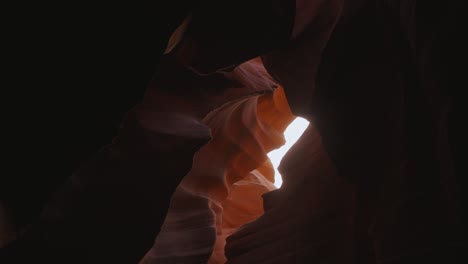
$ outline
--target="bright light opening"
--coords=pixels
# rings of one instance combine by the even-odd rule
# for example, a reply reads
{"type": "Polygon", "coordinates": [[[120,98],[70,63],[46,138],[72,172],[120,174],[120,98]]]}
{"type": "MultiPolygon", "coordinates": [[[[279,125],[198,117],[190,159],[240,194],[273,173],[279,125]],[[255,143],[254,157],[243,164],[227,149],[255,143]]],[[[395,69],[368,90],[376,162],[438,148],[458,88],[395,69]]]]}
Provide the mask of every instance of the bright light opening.
{"type": "Polygon", "coordinates": [[[284,133],[286,143],[280,148],[272,151],[266,155],[270,158],[270,159],[275,169],[275,186],[279,188],[282,184],[282,179],[281,175],[277,169],[283,157],[292,146],[296,142],[306,129],[310,123],[308,121],[302,118],[296,118],[287,128],[284,133]]]}

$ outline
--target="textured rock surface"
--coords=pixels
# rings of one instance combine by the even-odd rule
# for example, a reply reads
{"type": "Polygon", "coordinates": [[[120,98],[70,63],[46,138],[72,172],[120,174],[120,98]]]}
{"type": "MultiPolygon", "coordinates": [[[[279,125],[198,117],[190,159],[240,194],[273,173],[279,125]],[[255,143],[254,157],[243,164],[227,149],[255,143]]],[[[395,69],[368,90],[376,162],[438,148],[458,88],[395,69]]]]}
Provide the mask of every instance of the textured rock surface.
{"type": "Polygon", "coordinates": [[[162,230],[153,247],[145,256],[143,263],[345,263],[371,264],[378,263],[464,263],[461,254],[467,250],[466,231],[461,218],[459,189],[457,183],[463,181],[459,141],[464,136],[458,130],[463,122],[460,113],[461,88],[453,80],[463,81],[455,65],[460,36],[461,4],[457,1],[435,4],[428,1],[393,1],[333,0],[329,1],[296,1],[296,17],[290,14],[293,1],[262,1],[248,8],[234,2],[233,10],[247,12],[246,19],[238,22],[230,15],[204,10],[194,16],[179,44],[162,59],[162,65],[147,92],[143,103],[129,112],[118,138],[86,167],[76,174],[45,212],[42,222],[25,235],[36,255],[49,254],[56,260],[83,262],[88,257],[96,262],[133,263],[140,260],[150,247],[162,224],[162,230]],[[307,118],[312,123],[300,140],[287,155],[281,166],[284,182],[282,188],[264,194],[262,210],[260,196],[271,189],[271,171],[265,168],[266,152],[282,144],[281,132],[292,119],[281,89],[274,90],[277,82],[283,87],[293,114],[307,118]],[[235,66],[260,54],[266,68],[276,81],[272,81],[257,61],[250,61],[230,71],[235,66]],[[277,22],[280,27],[261,31],[266,22],[277,22]],[[205,27],[214,21],[225,21],[214,27],[205,27]],[[286,12],[277,11],[274,4],[285,7],[286,12]],[[262,22],[246,28],[256,18],[262,22]],[[171,205],[166,217],[171,194],[171,205]]]}
{"type": "Polygon", "coordinates": [[[320,137],[313,127],[309,126],[305,133],[290,150],[283,160],[280,169],[283,176],[283,185],[279,189],[264,195],[265,213],[261,218],[244,226],[240,230],[229,237],[226,249],[226,254],[230,263],[312,263],[316,262],[331,263],[352,263],[354,235],[356,196],[356,186],[336,176],[333,165],[323,148],[320,137]]]}
{"type": "Polygon", "coordinates": [[[171,206],[161,231],[153,247],[142,262],[147,263],[225,263],[224,246],[226,237],[242,225],[259,217],[263,212],[262,194],[275,188],[273,184],[274,172],[266,155],[270,151],[284,144],[283,131],[294,118],[289,109],[282,89],[278,88],[274,93],[252,96],[227,103],[207,116],[204,121],[212,130],[212,140],[195,154],[192,169],[182,181],[171,200],[171,206]]]}

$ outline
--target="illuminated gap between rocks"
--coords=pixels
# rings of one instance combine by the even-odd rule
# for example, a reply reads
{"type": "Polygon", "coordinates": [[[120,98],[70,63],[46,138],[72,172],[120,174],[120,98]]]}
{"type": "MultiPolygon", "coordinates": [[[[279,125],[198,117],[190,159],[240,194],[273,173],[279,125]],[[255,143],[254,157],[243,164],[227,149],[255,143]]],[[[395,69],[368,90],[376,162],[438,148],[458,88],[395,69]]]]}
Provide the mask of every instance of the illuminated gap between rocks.
{"type": "Polygon", "coordinates": [[[291,123],[285,131],[284,134],[286,142],[281,148],[272,151],[267,154],[271,161],[275,170],[275,180],[274,185],[279,188],[281,187],[282,183],[282,177],[278,170],[278,167],[283,157],[287,152],[295,143],[300,137],[306,129],[310,123],[306,119],[298,117],[291,123]]]}

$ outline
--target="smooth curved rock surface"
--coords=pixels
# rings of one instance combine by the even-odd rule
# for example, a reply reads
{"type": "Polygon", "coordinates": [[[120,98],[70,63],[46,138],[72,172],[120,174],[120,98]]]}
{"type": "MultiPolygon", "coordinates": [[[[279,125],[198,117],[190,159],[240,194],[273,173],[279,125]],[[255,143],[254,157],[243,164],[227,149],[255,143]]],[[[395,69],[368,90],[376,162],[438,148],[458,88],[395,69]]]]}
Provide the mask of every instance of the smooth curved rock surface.
{"type": "Polygon", "coordinates": [[[46,237],[53,249],[67,249],[60,253],[64,259],[87,249],[95,261],[136,262],[149,249],[161,224],[162,228],[153,247],[145,256],[143,263],[334,263],[381,264],[426,263],[462,263],[467,248],[466,227],[461,220],[459,188],[464,167],[458,145],[460,124],[464,123],[459,111],[462,88],[452,80],[462,80],[454,66],[458,53],[452,49],[463,32],[455,22],[461,20],[461,6],[458,2],[402,1],[333,0],[329,1],[260,1],[249,9],[238,3],[231,3],[240,14],[243,9],[249,15],[239,23],[230,15],[223,16],[223,12],[212,14],[206,9],[195,15],[178,44],[163,59],[163,64],[149,88],[142,104],[130,112],[116,141],[83,170],[77,174],[46,212],[41,226],[32,237],[46,237]],[[271,171],[265,163],[268,151],[282,144],[282,133],[294,115],[306,117],[312,124],[282,162],[283,187],[272,192],[271,171]],[[255,38],[269,21],[280,27],[268,27],[262,40],[255,38]],[[274,82],[256,60],[246,61],[259,55],[274,82]],[[212,28],[204,28],[212,21],[227,21],[212,28]],[[169,178],[170,184],[160,184],[160,178],[169,178]],[[285,7],[286,12],[275,10],[275,4],[285,7]],[[296,3],[296,17],[292,16],[292,3],[296,3]],[[97,238],[84,247],[91,235],[97,238]],[[263,22],[246,28],[253,21],[263,22]],[[170,197],[173,193],[169,211],[166,215],[170,197]],[[104,220],[96,222],[96,216],[101,216],[104,220]]]}
{"type": "Polygon", "coordinates": [[[250,96],[227,103],[209,114],[203,121],[212,129],[212,140],[195,154],[192,169],[183,179],[172,198],[170,209],[154,246],[144,258],[142,263],[222,263],[226,261],[224,254],[225,239],[242,225],[259,217],[263,212],[262,194],[277,188],[273,185],[274,171],[266,155],[270,151],[284,144],[283,133],[287,126],[294,118],[289,109],[282,89],[278,88],[272,93],[250,96]]]}
{"type": "Polygon", "coordinates": [[[309,126],[303,135],[289,151],[282,161],[280,169],[283,179],[283,185],[279,189],[264,195],[265,213],[259,219],[244,226],[228,238],[226,253],[229,263],[352,263],[353,251],[356,200],[356,186],[347,182],[336,175],[333,165],[323,147],[320,137],[313,127],[309,126]]]}

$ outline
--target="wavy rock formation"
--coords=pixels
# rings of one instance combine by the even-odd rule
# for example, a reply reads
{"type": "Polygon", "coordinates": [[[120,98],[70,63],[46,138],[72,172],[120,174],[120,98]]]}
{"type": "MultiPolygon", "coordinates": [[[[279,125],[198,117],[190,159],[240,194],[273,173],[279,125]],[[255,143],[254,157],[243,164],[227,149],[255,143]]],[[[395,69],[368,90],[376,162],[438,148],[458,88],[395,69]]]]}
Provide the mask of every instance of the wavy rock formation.
{"type": "Polygon", "coordinates": [[[74,176],[44,213],[41,223],[30,230],[25,237],[35,254],[52,256],[57,262],[142,263],[320,263],[346,264],[462,263],[468,246],[461,214],[458,182],[463,179],[459,146],[461,117],[455,108],[462,89],[451,80],[461,80],[453,64],[457,56],[446,41],[457,41],[462,32],[455,22],[462,16],[457,2],[433,4],[429,1],[392,1],[348,0],[314,1],[264,0],[227,3],[233,14],[213,1],[207,2],[220,12],[213,12],[206,6],[194,12],[163,59],[141,105],[130,111],[116,140],[74,176]],[[282,133],[295,115],[306,117],[312,124],[288,153],[280,167],[284,179],[282,188],[274,190],[272,169],[265,153],[284,144],[282,133]],[[253,58],[261,55],[263,64],[253,58]]]}
{"type": "Polygon", "coordinates": [[[312,263],[316,262],[333,263],[352,263],[354,236],[356,197],[356,186],[337,176],[333,165],[324,149],[319,135],[311,125],[289,151],[282,161],[280,170],[283,176],[283,184],[280,189],[264,194],[265,214],[255,221],[243,226],[240,230],[229,237],[226,249],[226,254],[230,263],[312,263]]]}
{"type": "MultiPolygon", "coordinates": [[[[461,220],[460,199],[457,181],[462,181],[459,159],[452,140],[456,132],[455,96],[460,90],[449,78],[457,71],[451,62],[457,60],[444,55],[449,48],[444,39],[457,40],[457,4],[435,5],[426,1],[347,1],[296,1],[296,12],[290,42],[261,57],[268,71],[284,88],[293,113],[307,118],[314,124],[300,144],[310,144],[301,153],[310,152],[313,157],[291,153],[295,158],[283,161],[285,187],[266,195],[265,206],[270,209],[260,218],[242,228],[228,239],[227,249],[228,263],[282,263],[286,262],[305,263],[313,262],[342,263],[408,263],[433,260],[456,263],[467,246],[465,232],[461,220]],[[293,208],[282,205],[282,201],[294,204],[293,208]],[[441,66],[449,65],[451,72],[441,66]],[[316,164],[306,168],[303,164],[316,164]]],[[[227,65],[229,61],[206,52],[204,64],[227,65]]]]}
{"type": "Polygon", "coordinates": [[[141,263],[222,263],[226,261],[224,254],[225,239],[242,225],[259,217],[263,212],[262,194],[275,189],[273,183],[274,171],[266,155],[270,151],[284,144],[283,132],[294,117],[290,112],[282,89],[278,88],[273,93],[251,96],[230,102],[210,113],[203,121],[212,129],[212,140],[195,154],[192,169],[183,179],[172,198],[168,214],[153,248],[141,263]]]}

